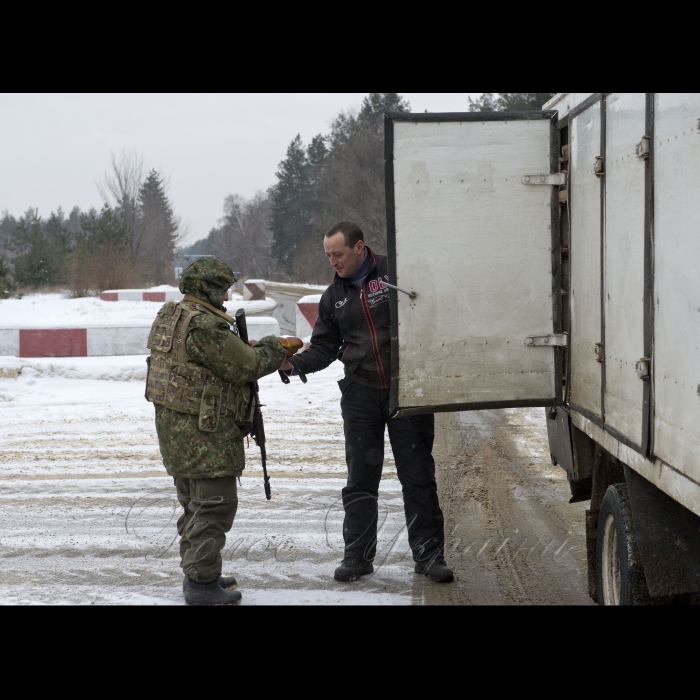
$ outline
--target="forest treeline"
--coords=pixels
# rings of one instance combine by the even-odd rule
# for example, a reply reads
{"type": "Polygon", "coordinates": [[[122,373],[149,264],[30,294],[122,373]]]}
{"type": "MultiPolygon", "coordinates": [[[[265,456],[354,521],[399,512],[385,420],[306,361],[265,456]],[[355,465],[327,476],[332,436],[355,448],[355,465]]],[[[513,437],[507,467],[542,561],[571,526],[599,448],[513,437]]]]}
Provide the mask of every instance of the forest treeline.
{"type": "MultiPolygon", "coordinates": [[[[279,165],[274,186],[250,199],[231,194],[225,200],[223,218],[207,237],[184,249],[183,253],[216,255],[251,277],[327,284],[332,278],[332,270],[324,256],[321,241],[323,235],[334,222],[343,219],[353,220],[363,229],[367,243],[380,253],[386,253],[386,224],[384,186],[384,154],[383,113],[411,111],[409,103],[399,93],[369,93],[358,109],[342,111],[332,123],[329,134],[318,134],[305,145],[298,134],[289,145],[285,157],[279,165]]],[[[504,111],[539,109],[555,93],[484,93],[479,99],[469,101],[471,111],[504,111]]]]}
{"type": "Polygon", "coordinates": [[[290,281],[324,283],[332,279],[332,271],[323,253],[321,241],[323,235],[333,223],[341,219],[355,220],[363,229],[368,243],[380,252],[386,252],[384,193],[383,116],[385,111],[409,111],[409,103],[396,93],[370,93],[359,108],[341,112],[333,121],[328,135],[318,134],[306,145],[298,135],[291,141],[276,173],[276,183],[265,192],[260,192],[250,199],[233,194],[225,199],[223,218],[207,237],[182,250],[185,254],[213,254],[228,262],[247,276],[290,281]]]}
{"type": "Polygon", "coordinates": [[[30,290],[48,287],[64,287],[73,297],[85,296],[106,289],[172,284],[174,280],[173,258],[181,227],[180,221],[174,214],[167,192],[167,184],[156,169],[146,173],[141,159],[134,154],[123,153],[118,157],[113,155],[110,169],[98,187],[105,203],[99,211],[93,208],[84,213],[76,206],[66,216],[61,208],[42,219],[36,209],[29,209],[17,219],[5,210],[0,219],[0,298],[7,298],[20,289],[30,290]]]}
{"type": "MultiPolygon", "coordinates": [[[[180,220],[174,215],[165,180],[156,169],[146,173],[139,157],[125,153],[112,158],[111,168],[99,187],[105,203],[100,211],[81,212],[76,206],[67,216],[60,208],[43,220],[35,209],[16,219],[5,211],[0,220],[0,297],[12,295],[16,289],[62,285],[76,297],[109,288],[140,287],[174,282],[173,254],[215,255],[249,278],[256,277],[286,281],[325,283],[332,279],[332,271],[323,254],[322,236],[336,220],[351,219],[364,229],[366,242],[380,253],[386,252],[383,113],[410,111],[410,105],[399,93],[369,93],[358,108],[343,111],[333,120],[328,134],[318,134],[305,145],[298,134],[290,143],[276,173],[276,182],[266,191],[247,198],[235,193],[225,197],[222,216],[206,237],[184,248],[175,249],[184,232],[180,220]]],[[[493,111],[539,109],[554,93],[486,93],[469,104],[472,111],[493,111]]]]}

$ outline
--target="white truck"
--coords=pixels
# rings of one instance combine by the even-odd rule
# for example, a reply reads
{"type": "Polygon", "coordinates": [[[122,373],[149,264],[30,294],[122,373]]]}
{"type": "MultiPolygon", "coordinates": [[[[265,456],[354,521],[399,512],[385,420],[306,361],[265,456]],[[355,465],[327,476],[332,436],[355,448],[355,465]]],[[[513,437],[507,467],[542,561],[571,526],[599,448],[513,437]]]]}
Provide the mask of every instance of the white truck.
{"type": "Polygon", "coordinates": [[[632,93],[560,94],[537,112],[387,114],[385,118],[386,190],[390,283],[410,294],[393,293],[391,407],[400,414],[512,407],[545,406],[552,461],[567,471],[573,502],[591,499],[586,518],[589,593],[600,604],[646,604],[696,601],[700,590],[700,94],[632,93]]]}

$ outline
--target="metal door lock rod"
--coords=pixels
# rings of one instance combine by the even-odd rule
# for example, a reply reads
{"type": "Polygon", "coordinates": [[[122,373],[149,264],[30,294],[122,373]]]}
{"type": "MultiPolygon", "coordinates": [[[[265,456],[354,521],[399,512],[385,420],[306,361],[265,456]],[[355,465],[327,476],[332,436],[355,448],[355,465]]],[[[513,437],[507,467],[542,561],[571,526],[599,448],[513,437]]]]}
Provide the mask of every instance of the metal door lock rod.
{"type": "Polygon", "coordinates": [[[397,286],[390,284],[382,279],[381,284],[385,286],[401,292],[407,295],[412,299],[414,299],[417,297],[417,293],[412,291],[410,292],[397,287],[397,286]]]}

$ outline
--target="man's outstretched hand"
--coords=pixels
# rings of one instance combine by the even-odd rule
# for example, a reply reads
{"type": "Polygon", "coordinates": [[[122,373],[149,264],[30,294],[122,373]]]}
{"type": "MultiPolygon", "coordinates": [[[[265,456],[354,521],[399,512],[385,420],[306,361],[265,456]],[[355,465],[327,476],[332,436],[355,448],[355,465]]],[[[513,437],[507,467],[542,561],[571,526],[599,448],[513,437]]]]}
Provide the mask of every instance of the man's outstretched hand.
{"type": "Polygon", "coordinates": [[[291,371],[293,368],[288,358],[297,353],[303,346],[303,341],[296,337],[278,337],[278,340],[285,349],[286,355],[278,369],[282,371],[291,371]]]}

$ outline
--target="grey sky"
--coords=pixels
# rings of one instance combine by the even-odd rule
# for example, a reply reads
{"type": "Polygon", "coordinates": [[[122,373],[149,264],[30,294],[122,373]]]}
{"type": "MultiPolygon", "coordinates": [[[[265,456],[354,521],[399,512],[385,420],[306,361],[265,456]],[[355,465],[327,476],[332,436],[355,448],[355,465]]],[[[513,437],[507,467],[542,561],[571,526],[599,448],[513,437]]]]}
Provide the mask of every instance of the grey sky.
{"type": "MultiPolygon", "coordinates": [[[[76,204],[83,210],[102,205],[95,185],[108,167],[111,153],[124,149],[140,151],[146,164],[170,178],[170,193],[176,211],[191,228],[186,243],[205,236],[221,215],[224,197],[232,192],[248,197],[274,183],[277,166],[297,132],[306,144],[316,133],[328,133],[330,123],[340,110],[359,105],[366,93],[280,94],[11,94],[0,94],[0,208],[18,216],[32,205],[44,217],[61,205],[66,213],[76,204]]],[[[401,93],[410,103],[413,112],[468,111],[468,98],[480,93],[401,93]]]]}

